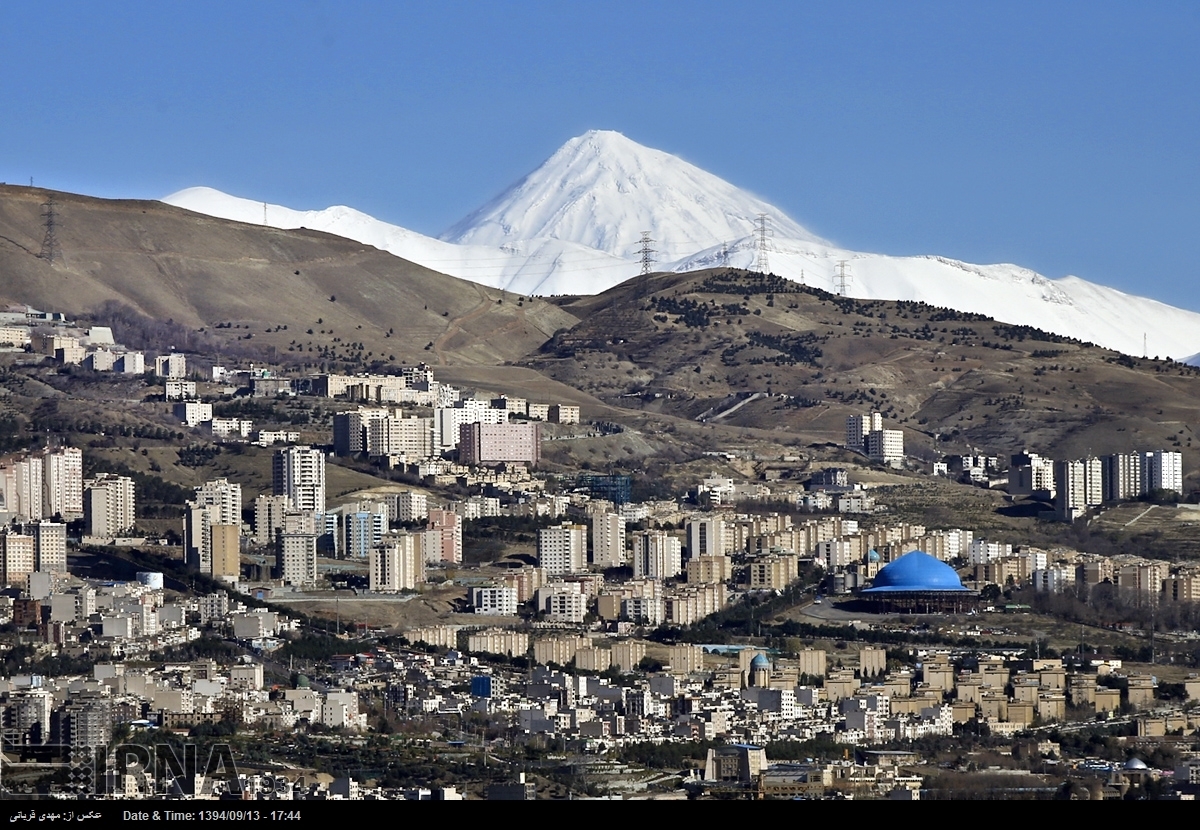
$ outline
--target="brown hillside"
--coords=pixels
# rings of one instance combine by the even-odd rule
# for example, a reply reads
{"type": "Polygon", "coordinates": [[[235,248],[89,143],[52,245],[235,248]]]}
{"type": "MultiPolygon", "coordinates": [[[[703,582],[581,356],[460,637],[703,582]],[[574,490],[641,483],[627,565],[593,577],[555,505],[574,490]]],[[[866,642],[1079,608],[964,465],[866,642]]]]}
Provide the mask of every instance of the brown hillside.
{"type": "Polygon", "coordinates": [[[283,351],[333,349],[340,357],[354,353],[403,362],[486,364],[515,359],[536,348],[557,329],[572,325],[576,319],[557,307],[449,277],[354,241],[308,230],[287,231],[214,219],[157,202],[105,200],[12,185],[0,187],[0,299],[80,316],[110,300],[126,303],[149,317],[203,329],[230,323],[242,328],[217,330],[232,338],[252,334],[257,342],[283,351]],[[42,205],[53,195],[62,258],[52,264],[40,257],[44,232],[42,205]]]}
{"type": "Polygon", "coordinates": [[[912,302],[860,301],[743,271],[712,270],[687,274],[663,274],[635,279],[594,297],[561,299],[563,307],[582,321],[556,337],[525,364],[610,403],[733,426],[755,427],[841,443],[846,415],[874,409],[906,432],[906,451],[929,458],[955,452],[1007,453],[1027,448],[1059,458],[1135,450],[1172,449],[1183,451],[1185,474],[1197,479],[1200,443],[1194,441],[1200,410],[1200,370],[1179,364],[1131,357],[1029,328],[912,302]],[[754,392],[766,394],[727,412],[754,392]]]}

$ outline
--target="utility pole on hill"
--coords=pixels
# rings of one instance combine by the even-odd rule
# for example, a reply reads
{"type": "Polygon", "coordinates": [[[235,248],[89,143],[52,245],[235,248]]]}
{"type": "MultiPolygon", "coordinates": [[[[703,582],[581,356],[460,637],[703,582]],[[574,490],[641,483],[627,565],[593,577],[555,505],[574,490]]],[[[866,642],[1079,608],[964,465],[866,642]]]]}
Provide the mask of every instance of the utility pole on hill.
{"type": "Polygon", "coordinates": [[[656,251],[650,245],[656,241],[650,238],[650,231],[641,231],[641,250],[640,254],[641,264],[641,275],[646,275],[650,274],[654,263],[653,255],[656,251]]]}
{"type": "Polygon", "coordinates": [[[757,245],[757,256],[755,268],[760,273],[765,274],[769,273],[768,250],[768,238],[774,234],[768,228],[768,214],[764,213],[759,213],[756,227],[757,245]]]}
{"type": "Polygon", "coordinates": [[[52,266],[56,258],[61,260],[62,254],[57,235],[57,217],[55,205],[51,195],[42,206],[45,232],[41,249],[40,257],[46,260],[52,266]]]}
{"type": "Polygon", "coordinates": [[[838,271],[835,277],[837,291],[836,293],[841,296],[847,296],[848,288],[848,283],[853,277],[847,273],[847,261],[842,260],[838,264],[838,271]]]}

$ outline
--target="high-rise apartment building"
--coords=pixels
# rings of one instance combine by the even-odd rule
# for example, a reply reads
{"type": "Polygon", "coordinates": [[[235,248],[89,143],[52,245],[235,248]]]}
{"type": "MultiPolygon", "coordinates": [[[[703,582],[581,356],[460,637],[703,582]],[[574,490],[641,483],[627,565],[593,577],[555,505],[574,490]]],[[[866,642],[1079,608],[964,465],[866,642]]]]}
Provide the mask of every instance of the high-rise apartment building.
{"type": "Polygon", "coordinates": [[[697,519],[688,520],[687,528],[688,549],[687,553],[689,561],[701,555],[723,554],[732,552],[732,546],[727,538],[726,524],[723,520],[715,518],[697,519]]]}
{"type": "Polygon", "coordinates": [[[230,482],[226,479],[219,479],[206,482],[195,489],[195,504],[212,508],[212,524],[241,526],[242,521],[242,497],[240,484],[230,482]]]}
{"type": "Polygon", "coordinates": [[[864,452],[866,448],[866,438],[873,431],[883,430],[882,416],[878,411],[865,415],[857,415],[848,417],[846,421],[846,445],[848,449],[864,452]]]}
{"type": "Polygon", "coordinates": [[[317,535],[312,533],[282,533],[277,538],[277,569],[279,577],[285,584],[298,586],[315,584],[317,580],[317,535]]]}
{"type": "Polygon", "coordinates": [[[626,563],[626,547],[625,540],[626,522],[620,515],[613,513],[599,513],[592,516],[592,562],[602,568],[620,567],[626,563]]]}
{"type": "Polygon", "coordinates": [[[539,564],[547,575],[559,575],[585,572],[587,568],[586,554],[587,538],[587,526],[564,523],[557,527],[540,529],[538,539],[538,550],[539,564]]]}
{"type": "Polygon", "coordinates": [[[1071,522],[1085,514],[1090,507],[1094,507],[1103,503],[1102,465],[1099,458],[1089,458],[1080,460],[1055,462],[1056,512],[1060,520],[1071,522]]]}
{"type": "Polygon", "coordinates": [[[81,450],[69,447],[61,447],[47,452],[42,457],[43,472],[42,476],[44,492],[43,503],[43,514],[48,517],[60,516],[67,521],[83,518],[83,463],[81,450]]]}
{"type": "Polygon", "coordinates": [[[632,548],[631,557],[634,578],[666,579],[675,577],[683,572],[682,545],[680,540],[664,531],[655,530],[651,531],[639,531],[632,534],[632,548]]]}
{"type": "Polygon", "coordinates": [[[1170,451],[1144,452],[1142,468],[1144,485],[1147,492],[1158,490],[1170,491],[1179,493],[1183,493],[1182,458],[1181,453],[1170,451]]]}
{"type": "Polygon", "coordinates": [[[404,590],[415,590],[417,585],[425,581],[425,572],[424,561],[419,535],[403,533],[388,536],[370,552],[370,579],[369,584],[371,592],[396,592],[404,590]]]}
{"type": "Polygon", "coordinates": [[[51,573],[67,573],[67,529],[65,523],[43,520],[30,527],[35,541],[35,571],[51,573]]]}
{"type": "Polygon", "coordinates": [[[3,584],[19,586],[23,589],[28,587],[27,582],[29,575],[34,572],[36,563],[35,554],[35,537],[20,533],[10,527],[0,534],[0,580],[3,584]]]}
{"type": "Polygon", "coordinates": [[[273,493],[277,496],[286,496],[290,498],[294,509],[303,511],[325,512],[325,457],[320,450],[305,445],[278,449],[273,460],[273,493]]]}
{"type": "Polygon", "coordinates": [[[427,531],[436,534],[437,540],[440,544],[440,561],[454,563],[462,563],[462,518],[452,510],[435,509],[428,511],[427,524],[427,531]]]}
{"type": "Polygon", "coordinates": [[[132,479],[114,474],[103,473],[84,482],[85,533],[90,536],[115,537],[132,529],[135,524],[135,491],[132,479]]]}

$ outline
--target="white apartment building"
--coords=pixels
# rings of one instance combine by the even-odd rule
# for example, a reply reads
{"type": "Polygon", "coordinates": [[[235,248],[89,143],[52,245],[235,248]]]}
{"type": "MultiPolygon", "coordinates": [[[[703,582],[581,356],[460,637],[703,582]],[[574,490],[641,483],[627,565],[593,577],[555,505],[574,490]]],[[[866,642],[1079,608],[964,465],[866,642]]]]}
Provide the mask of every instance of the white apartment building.
{"type": "Polygon", "coordinates": [[[491,586],[472,588],[471,593],[471,600],[475,614],[485,615],[516,616],[518,604],[518,593],[516,588],[491,586]]]}
{"type": "Polygon", "coordinates": [[[231,525],[242,525],[242,504],[241,485],[223,478],[206,482],[198,487],[194,488],[196,504],[212,508],[214,524],[231,525]]]}
{"type": "Polygon", "coordinates": [[[146,371],[144,354],[140,352],[126,352],[118,357],[114,364],[114,370],[121,373],[130,374],[142,374],[146,371]]]}
{"type": "Polygon", "coordinates": [[[402,457],[409,462],[422,460],[433,457],[433,419],[429,418],[390,416],[382,418],[372,418],[366,422],[366,453],[372,457],[402,457]]]}
{"type": "Polygon", "coordinates": [[[235,437],[249,437],[253,431],[253,424],[251,420],[235,418],[222,418],[214,417],[210,423],[210,429],[214,437],[224,438],[235,437]]]}
{"type": "Polygon", "coordinates": [[[632,545],[631,558],[634,578],[667,579],[678,576],[683,572],[682,545],[680,540],[664,531],[639,531],[632,534],[631,539],[632,545]]]}
{"type": "Polygon", "coordinates": [[[47,452],[42,456],[44,493],[43,502],[43,514],[50,517],[59,516],[68,521],[83,517],[83,463],[81,450],[76,448],[62,447],[47,452]]]}
{"type": "Polygon", "coordinates": [[[969,544],[968,561],[971,565],[981,565],[1005,557],[1012,556],[1014,547],[1010,544],[989,541],[985,539],[976,539],[969,544]]]}
{"type": "Polygon", "coordinates": [[[325,512],[325,456],[320,450],[306,446],[297,446],[277,450],[273,459],[273,494],[289,497],[295,510],[325,512]]]}
{"type": "Polygon", "coordinates": [[[1049,593],[1062,593],[1074,589],[1076,582],[1076,569],[1072,566],[1056,565],[1033,571],[1031,580],[1035,591],[1049,593]]]}
{"type": "Polygon", "coordinates": [[[687,522],[688,560],[704,555],[723,554],[734,552],[734,545],[732,541],[732,528],[728,527],[723,520],[716,518],[693,518],[687,522]]]}
{"type": "Polygon", "coordinates": [[[213,417],[212,404],[193,401],[185,401],[174,404],[173,413],[175,418],[189,427],[195,427],[203,423],[212,421],[213,417]]]}
{"type": "Polygon", "coordinates": [[[608,512],[592,515],[592,534],[593,564],[603,568],[621,567],[626,562],[626,547],[625,542],[626,522],[620,515],[608,512]]]}
{"type": "Polygon", "coordinates": [[[873,431],[878,431],[883,429],[881,413],[876,412],[865,415],[857,415],[848,417],[846,421],[846,448],[862,452],[866,450],[866,438],[873,431]]]}
{"type": "Polygon", "coordinates": [[[104,473],[84,483],[85,535],[106,538],[116,537],[132,529],[135,524],[135,493],[133,480],[127,477],[104,473]]]}
{"type": "Polygon", "coordinates": [[[1146,492],[1143,482],[1143,453],[1121,453],[1105,456],[1102,460],[1102,497],[1105,502],[1116,502],[1136,498],[1146,492]]]}
{"type": "Polygon", "coordinates": [[[1169,451],[1156,451],[1143,453],[1143,479],[1147,492],[1158,490],[1172,491],[1179,493],[1183,493],[1182,458],[1181,453],[1169,451]]]}
{"type": "Polygon", "coordinates": [[[195,399],[197,390],[195,381],[177,380],[167,380],[165,383],[165,399],[168,401],[179,401],[195,399]]]}
{"type": "Polygon", "coordinates": [[[305,533],[281,533],[277,540],[277,569],[282,580],[286,585],[301,586],[316,584],[318,578],[317,567],[316,535],[305,533]]]}
{"type": "Polygon", "coordinates": [[[406,491],[395,495],[395,518],[402,522],[408,522],[425,520],[428,516],[427,495],[413,491],[406,491]]]}
{"type": "Polygon", "coordinates": [[[578,624],[583,622],[586,614],[588,597],[579,590],[579,585],[572,583],[560,583],[537,590],[537,602],[539,609],[545,613],[545,620],[552,622],[578,624]]]}
{"type": "Polygon", "coordinates": [[[872,460],[892,466],[899,466],[903,461],[904,455],[903,432],[899,430],[880,429],[869,432],[866,441],[866,453],[872,460]]]}
{"type": "Polygon", "coordinates": [[[458,401],[453,407],[442,407],[434,410],[434,444],[436,453],[458,448],[461,426],[470,423],[493,424],[508,424],[508,410],[492,409],[489,401],[467,399],[458,401]]]}
{"type": "Polygon", "coordinates": [[[415,590],[418,585],[425,581],[425,566],[419,535],[411,534],[398,534],[385,537],[382,544],[372,550],[370,556],[370,588],[371,592],[393,593],[405,590],[415,590]]]}
{"type": "Polygon", "coordinates": [[[172,353],[167,355],[162,355],[155,358],[155,376],[170,379],[183,379],[187,376],[186,359],[183,353],[172,353]]]}
{"type": "Polygon", "coordinates": [[[1064,521],[1073,521],[1086,513],[1089,508],[1103,504],[1102,464],[1098,458],[1089,458],[1080,460],[1055,462],[1056,512],[1059,518],[1064,521]]]}
{"type": "Polygon", "coordinates": [[[357,410],[335,414],[333,418],[333,438],[335,456],[353,455],[366,452],[368,439],[367,430],[369,423],[373,420],[387,418],[390,414],[389,408],[375,408],[359,407],[357,410]]]}
{"type": "Polygon", "coordinates": [[[67,529],[64,523],[43,520],[31,526],[35,542],[35,569],[40,572],[51,573],[67,573],[67,529]]]}
{"type": "Polygon", "coordinates": [[[559,526],[539,530],[538,545],[539,564],[549,576],[586,572],[587,568],[586,555],[586,538],[587,528],[582,525],[564,523],[559,526]]]}
{"type": "Polygon", "coordinates": [[[43,460],[34,456],[6,462],[0,469],[0,510],[8,513],[9,517],[22,521],[38,521],[44,517],[44,503],[43,460]]]}
{"type": "Polygon", "coordinates": [[[7,527],[0,534],[0,582],[6,585],[12,585],[26,588],[29,575],[36,570],[36,549],[34,537],[17,532],[13,527],[7,527]]]}

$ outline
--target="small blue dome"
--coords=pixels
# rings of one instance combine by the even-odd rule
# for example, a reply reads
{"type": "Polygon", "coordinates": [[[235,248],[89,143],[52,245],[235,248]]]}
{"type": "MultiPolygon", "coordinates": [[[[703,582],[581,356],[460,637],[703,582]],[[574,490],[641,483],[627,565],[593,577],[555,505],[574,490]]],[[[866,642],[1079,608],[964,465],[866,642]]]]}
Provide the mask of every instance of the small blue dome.
{"type": "Polygon", "coordinates": [[[770,662],[766,656],[760,653],[753,658],[750,665],[750,669],[753,671],[763,669],[770,671],[770,662]]]}
{"type": "Polygon", "coordinates": [[[881,559],[880,554],[876,550],[872,548],[868,552],[867,558],[868,562],[879,562],[881,559]]]}
{"type": "Polygon", "coordinates": [[[915,551],[904,555],[887,565],[878,572],[872,587],[862,592],[869,593],[932,591],[969,591],[962,584],[956,572],[948,565],[923,551],[915,551]]]}

